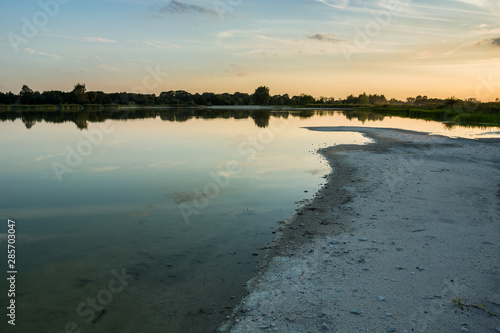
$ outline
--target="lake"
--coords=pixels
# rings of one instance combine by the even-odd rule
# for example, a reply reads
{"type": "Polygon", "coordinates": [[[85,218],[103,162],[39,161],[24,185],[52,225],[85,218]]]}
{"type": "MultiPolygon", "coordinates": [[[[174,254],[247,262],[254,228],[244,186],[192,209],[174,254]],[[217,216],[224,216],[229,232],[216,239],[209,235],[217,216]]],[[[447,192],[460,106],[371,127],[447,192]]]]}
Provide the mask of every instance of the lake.
{"type": "MultiPolygon", "coordinates": [[[[271,243],[280,221],[288,219],[305,200],[312,199],[331,169],[324,159],[315,152],[320,148],[342,144],[365,144],[370,141],[358,133],[313,132],[303,128],[317,126],[362,126],[398,128],[469,138],[499,136],[500,128],[484,126],[480,128],[448,127],[438,122],[339,111],[297,110],[240,110],[155,109],[86,113],[3,113],[0,119],[1,158],[0,163],[0,210],[4,225],[0,230],[2,247],[6,249],[7,219],[16,221],[16,267],[18,272],[16,284],[17,332],[163,332],[207,332],[227,316],[245,292],[245,284],[263,262],[266,247],[271,243]]],[[[3,296],[0,305],[5,309],[7,302],[3,296]]],[[[1,290],[9,290],[5,279],[1,290]]]]}

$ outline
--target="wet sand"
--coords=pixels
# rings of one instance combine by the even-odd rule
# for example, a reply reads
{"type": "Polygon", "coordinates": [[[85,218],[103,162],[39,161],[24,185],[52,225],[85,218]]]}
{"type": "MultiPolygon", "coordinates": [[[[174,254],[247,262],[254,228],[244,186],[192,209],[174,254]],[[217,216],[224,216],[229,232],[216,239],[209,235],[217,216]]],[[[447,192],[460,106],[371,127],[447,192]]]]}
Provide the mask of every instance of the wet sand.
{"type": "Polygon", "coordinates": [[[327,148],[320,151],[330,163],[333,169],[327,183],[312,200],[281,226],[279,234],[269,251],[267,264],[261,268],[259,274],[248,283],[249,292],[219,331],[227,332],[500,332],[500,252],[500,139],[478,140],[455,139],[422,133],[390,129],[337,127],[333,128],[310,128],[310,130],[361,132],[375,142],[364,146],[343,145],[327,148]],[[470,306],[459,307],[453,299],[459,299],[465,304],[482,304],[494,315],[470,306]]]}

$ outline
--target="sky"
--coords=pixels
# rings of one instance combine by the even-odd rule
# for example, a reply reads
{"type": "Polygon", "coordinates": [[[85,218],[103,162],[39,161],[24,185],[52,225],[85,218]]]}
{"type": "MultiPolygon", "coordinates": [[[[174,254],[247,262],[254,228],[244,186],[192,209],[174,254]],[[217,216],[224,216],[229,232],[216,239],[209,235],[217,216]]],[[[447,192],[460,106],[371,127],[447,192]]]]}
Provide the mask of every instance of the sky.
{"type": "Polygon", "coordinates": [[[405,99],[411,96],[474,98],[484,101],[500,99],[500,0],[494,0],[387,0],[373,1],[351,0],[143,0],[17,0],[0,3],[0,91],[19,92],[24,84],[37,91],[56,90],[71,91],[76,83],[83,83],[90,91],[156,93],[172,90],[184,90],[194,93],[252,92],[260,85],[268,86],[272,95],[287,93],[291,96],[304,93],[319,97],[344,98],[350,94],[384,94],[389,98],[405,99]]]}

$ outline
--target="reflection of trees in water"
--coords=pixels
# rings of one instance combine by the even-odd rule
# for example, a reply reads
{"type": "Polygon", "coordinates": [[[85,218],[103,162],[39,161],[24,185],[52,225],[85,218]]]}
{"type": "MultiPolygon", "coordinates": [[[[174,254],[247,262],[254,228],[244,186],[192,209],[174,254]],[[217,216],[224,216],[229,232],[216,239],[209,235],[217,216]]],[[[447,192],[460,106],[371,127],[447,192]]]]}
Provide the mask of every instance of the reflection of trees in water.
{"type": "Polygon", "coordinates": [[[299,118],[302,119],[307,119],[313,117],[317,111],[313,110],[301,110],[298,114],[299,118]]]}
{"type": "Polygon", "coordinates": [[[35,125],[37,121],[36,120],[36,119],[29,117],[24,117],[23,116],[22,121],[28,130],[29,129],[35,125]]]}
{"type": "Polygon", "coordinates": [[[381,114],[371,113],[373,112],[352,111],[343,111],[342,113],[347,119],[351,120],[356,119],[360,121],[364,124],[367,121],[383,121],[385,118],[385,116],[381,114]]]}
{"type": "Polygon", "coordinates": [[[185,110],[185,112],[183,112],[179,110],[170,110],[172,111],[164,112],[160,113],[160,117],[163,121],[178,122],[185,122],[193,118],[193,115],[192,110],[185,110]]]}
{"type": "Polygon", "coordinates": [[[86,113],[79,112],[76,116],[74,121],[77,126],[80,130],[85,129],[89,128],[88,127],[89,114],[85,112],[86,113]]]}
{"type": "Polygon", "coordinates": [[[254,121],[256,126],[260,128],[267,128],[269,125],[270,115],[270,111],[266,110],[257,110],[252,112],[252,118],[254,121]]]}
{"type": "Polygon", "coordinates": [[[96,123],[103,122],[109,119],[114,120],[120,120],[124,121],[138,119],[153,119],[159,117],[162,121],[177,122],[186,122],[192,119],[253,119],[257,127],[262,128],[268,127],[270,122],[271,117],[288,119],[290,117],[298,117],[301,119],[306,119],[315,116],[331,116],[335,114],[343,114],[348,120],[357,119],[364,123],[367,121],[383,121],[384,115],[369,112],[355,111],[309,110],[273,110],[217,109],[202,109],[170,108],[168,109],[123,109],[119,111],[113,110],[66,112],[61,111],[33,112],[0,112],[0,119],[2,122],[19,120],[20,118],[28,129],[32,128],[37,122],[61,123],[72,122],[80,129],[87,129],[89,123],[96,123]]]}

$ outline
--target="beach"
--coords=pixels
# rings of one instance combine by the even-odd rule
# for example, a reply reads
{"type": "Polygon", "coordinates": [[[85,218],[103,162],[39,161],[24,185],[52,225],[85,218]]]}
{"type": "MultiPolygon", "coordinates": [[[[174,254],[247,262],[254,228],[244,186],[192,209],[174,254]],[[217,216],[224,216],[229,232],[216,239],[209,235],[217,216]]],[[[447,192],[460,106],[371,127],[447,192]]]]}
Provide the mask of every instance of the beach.
{"type": "Polygon", "coordinates": [[[308,128],[314,131],[360,132],[374,142],[364,145],[339,145],[323,149],[319,152],[329,161],[332,171],[325,186],[290,219],[283,222],[269,251],[266,262],[248,284],[248,294],[220,328],[220,332],[500,332],[500,156],[500,139],[469,140],[393,129],[342,127],[308,128]]]}

